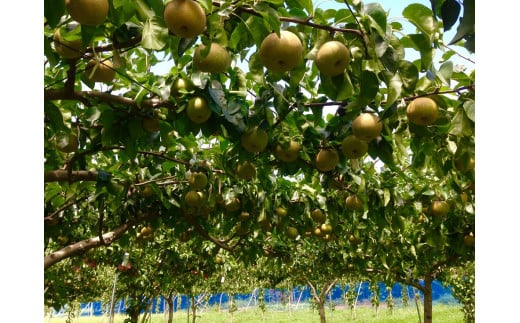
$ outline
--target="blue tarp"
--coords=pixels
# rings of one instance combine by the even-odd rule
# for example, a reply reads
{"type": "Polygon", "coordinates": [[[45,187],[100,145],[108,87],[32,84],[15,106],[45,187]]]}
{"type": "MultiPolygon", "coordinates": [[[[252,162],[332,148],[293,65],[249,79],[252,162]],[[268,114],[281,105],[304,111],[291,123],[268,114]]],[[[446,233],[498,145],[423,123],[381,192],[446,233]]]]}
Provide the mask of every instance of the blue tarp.
{"type": "MultiPolygon", "coordinates": [[[[446,288],[438,281],[432,282],[433,302],[452,303],[458,303],[453,296],[450,288],[446,288]]],[[[81,316],[90,315],[97,316],[106,314],[108,310],[108,305],[103,306],[101,302],[92,302],[81,304],[81,316]]],[[[285,290],[283,294],[281,289],[264,289],[264,300],[267,305],[281,304],[283,296],[289,294],[285,290]]],[[[311,297],[311,292],[308,286],[303,287],[296,287],[292,289],[291,294],[292,298],[291,302],[294,303],[299,300],[300,303],[307,303],[311,297]]],[[[357,303],[368,303],[373,295],[368,282],[363,282],[355,286],[356,292],[359,291],[357,303]]],[[[220,304],[226,308],[229,301],[229,295],[225,293],[217,293],[209,296],[206,304],[212,306],[220,304]]],[[[247,305],[250,301],[258,301],[258,292],[256,289],[253,293],[247,294],[238,294],[234,296],[235,301],[239,304],[247,305]]],[[[163,313],[166,307],[166,301],[162,296],[152,300],[152,314],[163,313]]],[[[179,300],[178,296],[174,300],[174,311],[185,310],[189,307],[189,299],[186,295],[181,295],[179,300]]],[[[333,302],[338,303],[343,303],[343,297],[346,290],[337,285],[331,292],[330,296],[333,302]]],[[[391,294],[394,299],[401,299],[403,286],[400,284],[396,284],[392,287],[391,294]]],[[[125,304],[124,299],[116,301],[115,308],[115,313],[125,313],[125,304]]],[[[389,295],[386,289],[386,285],[379,283],[380,293],[380,301],[384,302],[389,295]]],[[[410,302],[413,302],[414,292],[413,288],[408,286],[408,293],[410,302]]]]}

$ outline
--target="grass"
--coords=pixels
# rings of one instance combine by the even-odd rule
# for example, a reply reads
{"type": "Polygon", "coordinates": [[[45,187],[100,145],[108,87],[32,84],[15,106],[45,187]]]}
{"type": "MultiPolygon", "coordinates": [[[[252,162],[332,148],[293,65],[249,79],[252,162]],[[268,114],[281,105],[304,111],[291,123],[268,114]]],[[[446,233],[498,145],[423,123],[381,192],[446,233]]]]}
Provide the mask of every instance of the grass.
{"type": "MultiPolygon", "coordinates": [[[[318,311],[313,311],[308,308],[277,311],[269,309],[264,313],[258,308],[251,307],[247,309],[243,308],[232,314],[225,310],[219,311],[216,307],[197,312],[197,322],[202,323],[254,323],[258,322],[277,323],[316,323],[320,322],[318,311]]],[[[403,307],[395,308],[393,315],[388,308],[380,307],[377,316],[375,309],[369,306],[361,306],[356,309],[354,317],[351,310],[339,307],[333,311],[327,308],[326,316],[329,323],[350,322],[366,323],[370,322],[399,323],[408,323],[419,322],[416,308],[412,303],[407,307],[403,307]]],[[[433,308],[433,317],[434,321],[438,322],[463,323],[463,313],[458,305],[435,304],[433,308]]],[[[77,323],[106,323],[109,321],[107,316],[80,316],[71,321],[77,323]]],[[[150,323],[163,323],[167,322],[167,316],[164,314],[155,314],[145,322],[150,323]]],[[[173,323],[187,322],[187,311],[178,311],[174,313],[173,323]]],[[[66,317],[46,317],[44,323],[66,323],[66,317]]],[[[121,315],[116,315],[113,323],[123,323],[125,316],[121,315]]],[[[139,322],[141,322],[141,316],[139,322]]]]}

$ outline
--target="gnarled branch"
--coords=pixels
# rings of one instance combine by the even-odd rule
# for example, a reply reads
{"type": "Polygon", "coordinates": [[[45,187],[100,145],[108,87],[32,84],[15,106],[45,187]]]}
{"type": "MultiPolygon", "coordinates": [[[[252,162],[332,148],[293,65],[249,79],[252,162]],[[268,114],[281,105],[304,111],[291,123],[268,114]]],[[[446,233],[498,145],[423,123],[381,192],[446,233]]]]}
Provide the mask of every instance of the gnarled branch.
{"type": "Polygon", "coordinates": [[[63,170],[59,170],[47,171],[44,174],[44,182],[64,182],[87,181],[97,181],[98,177],[98,171],[93,171],[81,170],[75,171],[63,170]]]}

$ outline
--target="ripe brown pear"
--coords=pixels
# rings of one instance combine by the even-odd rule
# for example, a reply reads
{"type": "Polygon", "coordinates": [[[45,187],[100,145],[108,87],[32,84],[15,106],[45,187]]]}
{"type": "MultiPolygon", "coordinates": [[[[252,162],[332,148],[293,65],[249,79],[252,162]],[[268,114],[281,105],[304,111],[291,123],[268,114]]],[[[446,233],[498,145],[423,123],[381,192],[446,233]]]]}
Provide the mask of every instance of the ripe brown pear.
{"type": "Polygon", "coordinates": [[[191,80],[181,77],[175,79],[171,87],[170,94],[177,98],[179,98],[184,94],[192,91],[195,89],[195,85],[191,82],[191,80]]]}
{"type": "Polygon", "coordinates": [[[71,153],[77,151],[79,143],[78,138],[75,134],[71,133],[70,134],[59,136],[56,139],[56,149],[62,152],[67,153],[71,153]]]}
{"type": "Polygon", "coordinates": [[[243,163],[238,165],[237,168],[236,174],[239,179],[250,180],[256,177],[256,168],[253,164],[248,161],[244,161],[243,163]]]}
{"type": "Polygon", "coordinates": [[[152,234],[153,230],[152,228],[148,226],[143,226],[145,227],[142,227],[140,231],[141,235],[146,236],[150,236],[152,234]]]}
{"type": "Polygon", "coordinates": [[[346,198],[345,202],[347,209],[354,211],[363,209],[363,204],[361,200],[357,195],[353,194],[346,198]]]}
{"type": "Polygon", "coordinates": [[[195,51],[193,61],[195,67],[202,72],[215,73],[217,74],[226,72],[230,65],[231,61],[231,57],[228,51],[223,47],[219,43],[211,43],[209,51],[205,57],[202,57],[202,53],[206,47],[204,44],[199,45],[195,51]]]}
{"type": "Polygon", "coordinates": [[[141,197],[145,198],[150,197],[154,194],[154,192],[153,188],[149,185],[145,185],[145,186],[140,188],[139,192],[140,196],[141,197]]]}
{"type": "Polygon", "coordinates": [[[349,135],[343,139],[342,144],[342,151],[345,156],[350,159],[356,159],[361,157],[367,153],[368,149],[368,143],[359,139],[353,135],[349,135]]]}
{"type": "MultiPolygon", "coordinates": [[[[68,59],[72,59],[81,57],[82,42],[81,38],[73,40],[65,40],[62,36],[59,27],[55,32],[53,36],[54,50],[62,57],[68,59]]],[[[78,28],[79,24],[75,27],[78,28]]]]}
{"type": "Polygon", "coordinates": [[[188,178],[188,183],[191,189],[196,190],[201,190],[205,188],[208,182],[208,180],[207,175],[203,172],[191,172],[188,178]]]}
{"type": "Polygon", "coordinates": [[[469,171],[474,170],[475,166],[475,158],[474,156],[462,155],[463,156],[458,156],[454,161],[454,162],[456,169],[462,172],[466,172],[469,171]]]}
{"type": "Polygon", "coordinates": [[[259,51],[259,56],[262,63],[267,69],[277,73],[281,73],[289,71],[293,69],[302,62],[303,54],[303,46],[298,36],[292,32],[285,30],[280,30],[280,36],[273,32],[266,36],[262,42],[259,51]]]}
{"type": "Polygon", "coordinates": [[[286,216],[287,216],[287,209],[281,206],[280,206],[275,209],[275,213],[280,219],[286,216]]]}
{"type": "Polygon", "coordinates": [[[112,82],[115,77],[116,73],[111,60],[105,59],[95,60],[97,59],[91,59],[87,64],[85,69],[86,77],[89,81],[96,82],[108,83],[112,82]]]}
{"type": "Polygon", "coordinates": [[[421,126],[425,126],[430,125],[436,121],[438,117],[438,106],[436,102],[432,99],[427,97],[418,97],[413,100],[408,106],[406,111],[407,113],[408,120],[413,123],[421,126]]]}
{"type": "Polygon", "coordinates": [[[321,209],[317,208],[311,212],[311,217],[314,222],[320,223],[324,223],[326,219],[326,215],[325,214],[321,209]]]}
{"type": "Polygon", "coordinates": [[[339,155],[336,149],[334,148],[324,148],[320,150],[316,156],[315,161],[315,165],[317,169],[323,172],[327,172],[333,170],[339,162],[339,155]]]}
{"type": "Polygon", "coordinates": [[[225,204],[224,207],[227,212],[235,212],[241,209],[241,202],[239,198],[238,197],[234,197],[231,201],[225,204]]]}
{"type": "Polygon", "coordinates": [[[211,116],[212,112],[208,105],[207,100],[203,97],[198,97],[198,96],[190,99],[188,102],[187,110],[186,110],[188,118],[193,122],[199,124],[205,123],[211,116]]]}
{"type": "Polygon", "coordinates": [[[297,228],[290,226],[286,228],[286,234],[287,238],[292,239],[296,239],[299,233],[298,232],[297,228]]]}
{"type": "Polygon", "coordinates": [[[326,234],[321,231],[321,227],[320,226],[313,228],[312,234],[317,237],[322,237],[326,234]]]}
{"type": "Polygon", "coordinates": [[[380,135],[382,131],[383,125],[378,115],[374,113],[362,113],[355,118],[352,124],[352,133],[359,139],[368,142],[376,138],[380,135]]]}
{"type": "Polygon", "coordinates": [[[463,241],[464,245],[468,247],[474,247],[475,245],[475,237],[473,232],[469,232],[464,236],[463,241]]]}
{"type": "Polygon", "coordinates": [[[255,126],[244,132],[241,136],[241,144],[247,151],[255,153],[264,151],[267,146],[269,137],[266,131],[262,129],[257,126],[255,126]]]}
{"type": "Polygon", "coordinates": [[[315,63],[317,67],[323,75],[330,76],[336,76],[343,73],[348,65],[350,58],[350,53],[348,48],[342,43],[338,41],[333,40],[324,43],[320,48],[316,54],[315,63]]]}
{"type": "Polygon", "coordinates": [[[289,145],[290,146],[285,147],[280,144],[277,144],[275,148],[275,156],[282,161],[287,162],[292,162],[296,160],[298,158],[299,152],[301,148],[300,144],[293,140],[292,139],[289,145]]]}
{"type": "Polygon", "coordinates": [[[432,215],[439,217],[444,217],[449,213],[450,209],[449,205],[446,201],[442,201],[438,200],[437,201],[433,201],[430,206],[430,211],[432,215]]]}
{"type": "Polygon", "coordinates": [[[203,200],[203,194],[194,190],[191,190],[187,192],[184,199],[187,206],[188,205],[190,207],[200,207],[203,200]]]}
{"type": "Polygon", "coordinates": [[[156,132],[160,130],[159,121],[159,120],[155,118],[146,117],[142,119],[142,127],[148,132],[156,132]]]}
{"type": "Polygon", "coordinates": [[[84,25],[94,26],[103,23],[108,14],[109,8],[109,0],[66,0],[65,2],[68,12],[73,19],[78,22],[84,25]]]}
{"type": "Polygon", "coordinates": [[[327,235],[327,234],[331,234],[333,229],[332,225],[329,223],[322,223],[320,227],[320,228],[323,233],[327,235]]]}
{"type": "Polygon", "coordinates": [[[164,11],[164,20],[169,31],[175,35],[184,38],[193,38],[203,33],[206,28],[206,16],[204,10],[198,2],[191,0],[172,0],[166,4],[164,11]]]}

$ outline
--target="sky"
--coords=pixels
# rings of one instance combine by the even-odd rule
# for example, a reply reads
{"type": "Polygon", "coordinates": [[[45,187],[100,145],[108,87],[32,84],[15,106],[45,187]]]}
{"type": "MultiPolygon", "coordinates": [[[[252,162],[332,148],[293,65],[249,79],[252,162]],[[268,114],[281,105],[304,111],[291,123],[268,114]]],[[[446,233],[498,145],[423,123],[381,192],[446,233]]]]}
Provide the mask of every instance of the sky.
{"type": "MultiPolygon", "coordinates": [[[[2,63],[2,83],[0,89],[2,96],[0,137],[2,152],[0,167],[3,172],[1,207],[2,227],[0,242],[2,250],[2,266],[0,302],[5,305],[1,317],[6,321],[14,321],[22,315],[27,321],[38,322],[42,320],[43,302],[43,270],[41,253],[43,249],[43,224],[41,220],[43,200],[43,133],[42,129],[43,111],[43,68],[42,63],[43,43],[41,38],[43,10],[43,1],[27,10],[25,2],[8,1],[2,11],[1,28],[11,31],[3,34],[3,46],[0,57],[2,63]]],[[[507,322],[516,315],[518,296],[517,263],[519,240],[518,184],[520,180],[516,167],[516,158],[518,131],[517,75],[519,71],[514,48],[517,17],[516,2],[501,0],[496,0],[483,6],[476,5],[476,26],[478,33],[476,48],[479,59],[477,79],[477,154],[476,158],[477,198],[476,256],[477,266],[477,320],[484,322],[507,322]]],[[[390,8],[391,17],[401,12],[404,5],[413,1],[385,0],[380,2],[385,9],[390,8]]],[[[429,1],[422,0],[417,2],[429,5],[429,1]]]]}

